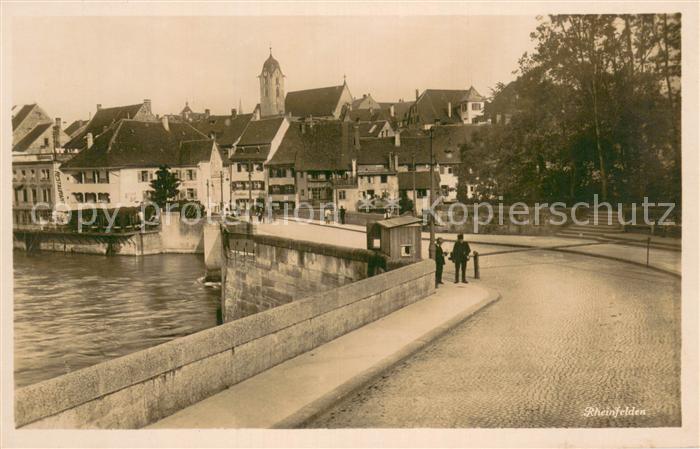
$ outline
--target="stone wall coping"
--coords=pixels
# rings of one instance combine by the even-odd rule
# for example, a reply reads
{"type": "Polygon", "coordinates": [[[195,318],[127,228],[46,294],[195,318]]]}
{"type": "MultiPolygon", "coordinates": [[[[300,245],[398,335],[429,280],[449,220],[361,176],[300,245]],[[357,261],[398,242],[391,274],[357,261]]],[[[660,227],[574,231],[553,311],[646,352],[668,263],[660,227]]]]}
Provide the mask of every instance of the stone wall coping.
{"type": "MultiPolygon", "coordinates": [[[[75,371],[71,373],[18,389],[15,393],[15,426],[20,427],[159,376],[163,376],[181,367],[229,350],[294,325],[375,295],[405,282],[435,272],[433,260],[425,260],[401,268],[355,282],[237,320],[183,337],[143,350],[75,371]]],[[[266,235],[262,241],[270,241],[266,235]]]]}
{"type": "Polygon", "coordinates": [[[375,253],[370,250],[338,246],[334,245],[302,240],[298,240],[275,236],[259,234],[254,234],[249,237],[256,243],[303,252],[313,253],[338,258],[364,262],[368,262],[371,258],[375,257],[375,253]]]}

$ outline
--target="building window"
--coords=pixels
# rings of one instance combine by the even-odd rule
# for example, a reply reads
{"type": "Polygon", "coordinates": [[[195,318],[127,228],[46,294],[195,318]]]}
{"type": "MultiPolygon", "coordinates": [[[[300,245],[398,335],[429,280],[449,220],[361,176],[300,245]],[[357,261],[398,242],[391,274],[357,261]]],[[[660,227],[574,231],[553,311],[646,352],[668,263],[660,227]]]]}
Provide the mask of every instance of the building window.
{"type": "Polygon", "coordinates": [[[97,201],[97,197],[96,193],[85,193],[85,202],[88,203],[94,203],[97,201]]]}
{"type": "Polygon", "coordinates": [[[139,172],[139,182],[149,182],[150,180],[150,172],[147,170],[143,170],[139,172]]]}
{"type": "Polygon", "coordinates": [[[36,188],[32,188],[31,191],[31,201],[35,203],[39,201],[38,193],[36,188]]]}
{"type": "Polygon", "coordinates": [[[482,104],[480,103],[472,103],[472,110],[476,111],[480,111],[482,108],[482,104]]]}
{"type": "Polygon", "coordinates": [[[453,174],[453,168],[451,167],[447,167],[446,170],[447,170],[447,174],[453,174]]]}
{"type": "Polygon", "coordinates": [[[49,201],[50,203],[51,196],[50,189],[43,189],[43,201],[48,203],[49,201]]]}
{"type": "Polygon", "coordinates": [[[366,192],[367,197],[372,198],[375,196],[375,191],[372,189],[368,190],[366,192]]]}
{"type": "Polygon", "coordinates": [[[380,181],[382,184],[386,184],[387,182],[387,175],[380,175],[380,181]]]}
{"type": "Polygon", "coordinates": [[[367,183],[371,184],[374,183],[374,179],[373,176],[368,176],[367,179],[367,183]]]}
{"type": "Polygon", "coordinates": [[[22,169],[21,172],[22,178],[26,178],[26,170],[22,169]]]}
{"type": "Polygon", "coordinates": [[[197,199],[197,190],[193,188],[187,188],[186,191],[186,198],[189,200],[193,200],[197,199]]]}
{"type": "Polygon", "coordinates": [[[49,146],[49,138],[44,138],[44,145],[43,145],[45,148],[49,146]]]}
{"type": "Polygon", "coordinates": [[[417,189],[416,194],[418,199],[419,198],[423,198],[427,197],[427,189],[417,189]]]}
{"type": "Polygon", "coordinates": [[[109,171],[107,170],[102,170],[104,171],[99,171],[95,172],[95,173],[97,177],[97,182],[100,183],[109,183],[109,171]]]}
{"type": "Polygon", "coordinates": [[[110,199],[110,197],[109,193],[98,193],[98,202],[103,203],[109,203],[110,199]]]}
{"type": "Polygon", "coordinates": [[[346,191],[344,190],[339,190],[338,193],[338,198],[341,200],[345,200],[346,198],[346,191]]]}
{"type": "Polygon", "coordinates": [[[259,163],[255,164],[255,171],[263,172],[263,165],[262,163],[259,163]]]}
{"type": "Polygon", "coordinates": [[[412,255],[412,245],[401,245],[401,257],[411,257],[412,255]]]}
{"type": "Polygon", "coordinates": [[[50,175],[50,173],[48,169],[41,169],[40,176],[41,176],[41,180],[48,180],[50,175]]]}
{"type": "Polygon", "coordinates": [[[72,195],[77,203],[83,203],[84,201],[84,197],[82,193],[73,193],[72,195]]]}
{"type": "Polygon", "coordinates": [[[186,172],[186,180],[189,181],[193,181],[197,179],[196,172],[196,170],[192,169],[188,169],[186,172]]]}

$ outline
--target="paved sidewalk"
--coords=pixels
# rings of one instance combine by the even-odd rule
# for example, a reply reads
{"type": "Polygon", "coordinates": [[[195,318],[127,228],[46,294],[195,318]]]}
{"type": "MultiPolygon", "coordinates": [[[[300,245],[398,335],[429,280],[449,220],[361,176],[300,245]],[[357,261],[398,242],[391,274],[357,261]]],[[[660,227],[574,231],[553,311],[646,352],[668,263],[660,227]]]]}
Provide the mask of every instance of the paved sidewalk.
{"type": "MultiPolygon", "coordinates": [[[[483,245],[496,245],[479,252],[484,256],[490,253],[503,251],[497,246],[506,246],[510,249],[519,248],[527,249],[534,248],[551,249],[590,256],[599,257],[631,263],[638,265],[646,265],[646,248],[622,243],[603,242],[593,239],[550,236],[499,235],[491,234],[465,234],[465,239],[471,243],[483,245]]],[[[655,248],[651,248],[649,252],[649,267],[653,269],[677,276],[681,275],[681,263],[682,253],[678,251],[655,248]]],[[[365,247],[365,227],[356,225],[324,224],[317,222],[306,223],[309,225],[330,230],[334,229],[350,231],[343,236],[342,243],[334,243],[349,246],[365,247]]],[[[281,221],[276,224],[264,224],[260,228],[263,233],[277,234],[283,228],[286,236],[288,232],[292,238],[306,239],[313,238],[325,232],[319,230],[319,234],[310,237],[308,232],[303,226],[303,222],[295,222],[291,220],[288,226],[281,225],[281,221]]],[[[456,240],[456,235],[451,233],[436,233],[436,237],[442,237],[447,243],[456,240]]],[[[428,241],[429,233],[423,232],[423,240],[428,241]]]]}
{"type": "Polygon", "coordinates": [[[297,426],[337,402],[340,398],[361,386],[394,364],[418,350],[477,311],[499,298],[498,294],[475,283],[457,285],[448,282],[427,298],[405,307],[387,316],[263,372],[153,424],[148,428],[288,428],[297,426]]]}

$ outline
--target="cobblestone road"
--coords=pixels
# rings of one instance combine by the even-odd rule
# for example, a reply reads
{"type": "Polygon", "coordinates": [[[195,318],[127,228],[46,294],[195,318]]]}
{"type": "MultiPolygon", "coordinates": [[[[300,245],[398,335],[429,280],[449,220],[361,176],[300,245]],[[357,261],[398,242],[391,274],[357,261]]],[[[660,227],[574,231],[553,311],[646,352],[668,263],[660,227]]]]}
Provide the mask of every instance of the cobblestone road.
{"type": "Polygon", "coordinates": [[[527,427],[680,426],[680,280],[639,267],[577,255],[534,251],[482,258],[482,283],[501,292],[502,299],[454,329],[422,351],[402,362],[309,423],[307,427],[527,427]],[[588,407],[604,412],[618,407],[643,410],[645,414],[634,416],[584,416],[588,407]]]}

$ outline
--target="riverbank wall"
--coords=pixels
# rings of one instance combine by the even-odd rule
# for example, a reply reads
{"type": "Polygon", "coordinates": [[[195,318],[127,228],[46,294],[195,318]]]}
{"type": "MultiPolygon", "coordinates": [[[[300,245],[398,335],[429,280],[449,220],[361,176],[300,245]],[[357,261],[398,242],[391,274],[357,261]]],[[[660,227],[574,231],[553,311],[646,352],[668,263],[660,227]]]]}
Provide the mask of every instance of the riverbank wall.
{"type": "Polygon", "coordinates": [[[222,311],[224,321],[231,321],[288,303],[298,299],[358,281],[367,278],[370,265],[378,256],[372,251],[290,239],[275,236],[255,234],[254,227],[244,223],[226,229],[223,235],[222,288],[222,311]]]}
{"type": "Polygon", "coordinates": [[[15,394],[15,425],[19,428],[97,428],[126,429],[143,427],[233,385],[430,295],[434,290],[434,262],[426,260],[320,292],[243,318],[144,350],[17,390],[15,394]]]}
{"type": "Polygon", "coordinates": [[[141,231],[113,233],[103,233],[88,231],[80,232],[48,228],[23,228],[13,229],[13,248],[26,251],[50,251],[87,254],[139,256],[168,253],[204,253],[203,223],[190,224],[182,220],[179,214],[169,214],[162,217],[161,223],[157,229],[141,231]]]}

